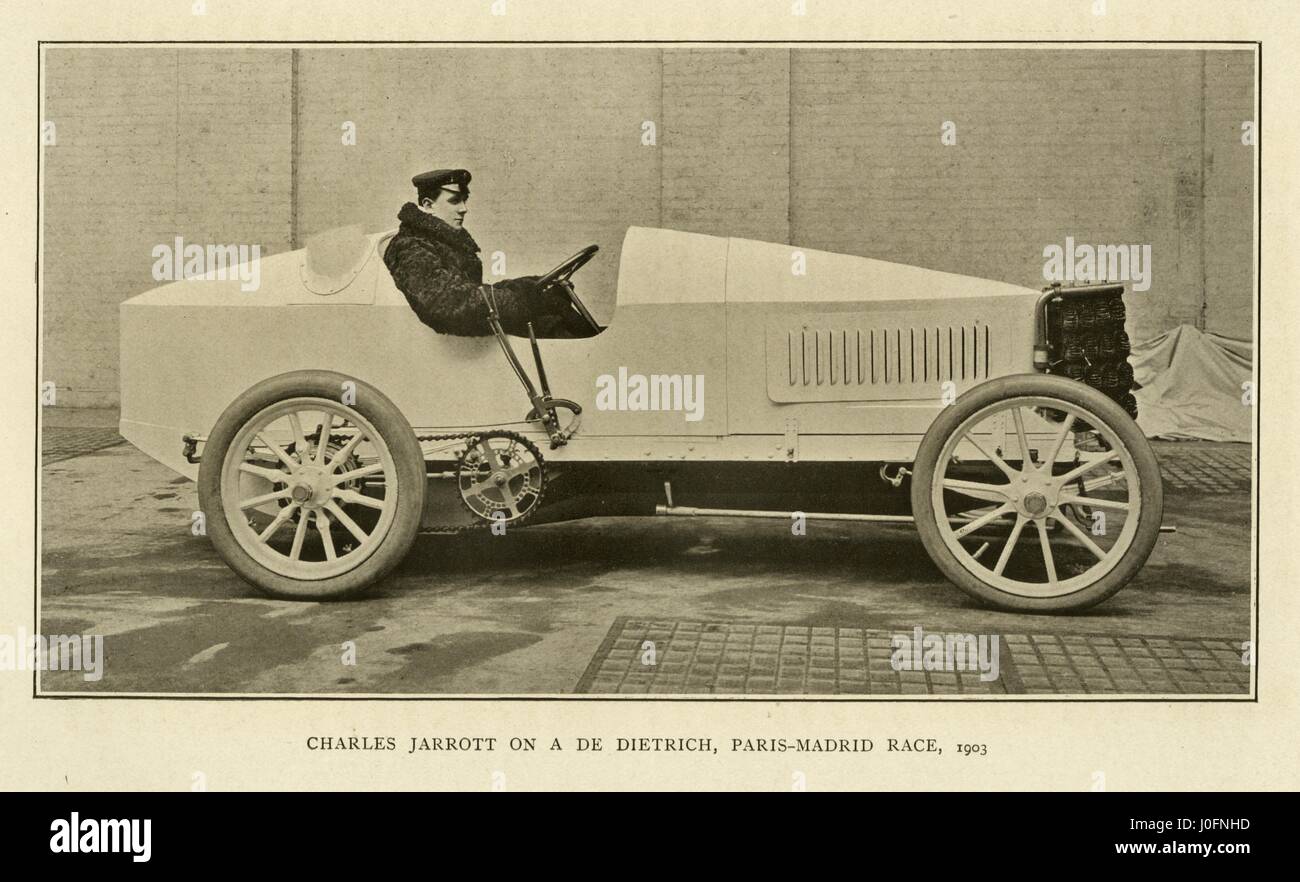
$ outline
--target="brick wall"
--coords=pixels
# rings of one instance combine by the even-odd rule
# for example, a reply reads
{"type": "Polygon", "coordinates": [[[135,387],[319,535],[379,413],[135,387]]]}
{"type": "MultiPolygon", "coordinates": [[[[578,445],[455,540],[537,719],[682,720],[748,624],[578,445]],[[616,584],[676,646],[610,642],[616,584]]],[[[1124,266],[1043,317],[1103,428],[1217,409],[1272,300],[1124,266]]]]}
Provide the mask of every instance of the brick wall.
{"type": "Polygon", "coordinates": [[[1044,247],[1072,236],[1076,243],[1152,245],[1151,290],[1130,296],[1130,334],[1141,340],[1175,325],[1199,321],[1203,289],[1212,296],[1211,329],[1243,336],[1250,334],[1250,153],[1233,147],[1229,127],[1253,115],[1253,55],[1246,53],[1217,54],[1203,81],[1201,52],[992,51],[988,50],[794,51],[791,68],[792,142],[792,241],[812,247],[858,254],[1040,287],[1044,247]],[[945,121],[955,124],[956,144],[946,147],[939,138],[945,121]]]}
{"type": "Polygon", "coordinates": [[[789,241],[790,102],[789,51],[761,49],[665,51],[663,65],[663,122],[660,141],[663,155],[662,226],[680,230],[780,242],[789,241]]]}
{"type": "Polygon", "coordinates": [[[1052,50],[439,48],[378,49],[48,49],[45,117],[58,125],[58,144],[45,150],[45,378],[57,382],[61,405],[114,405],[117,397],[117,304],[150,286],[151,248],[180,234],[191,242],[260,243],[271,254],[340,223],[391,229],[413,173],[435,166],[467,165],[475,174],[468,226],[486,253],[504,251],[508,275],[541,272],[590,241],[603,251],[577,280],[599,315],[608,315],[623,231],[633,224],[797,243],[1040,287],[1045,244],[1076,242],[1152,245],[1154,268],[1152,290],[1133,297],[1130,331],[1137,339],[1201,317],[1203,297],[1208,328],[1235,336],[1250,336],[1253,156],[1240,142],[1240,123],[1254,115],[1252,52],[1113,52],[1052,50]],[[940,144],[942,122],[956,124],[957,145],[940,144]],[[642,145],[644,122],[655,123],[656,145],[642,145]],[[356,146],[341,143],[345,122],[355,124],[356,146]]]}
{"type": "Polygon", "coordinates": [[[43,380],[56,383],[58,405],[77,407],[114,406],[118,397],[118,306],[123,300],[159,284],[152,277],[153,247],[181,236],[186,242],[262,244],[264,254],[288,248],[290,175],[289,52],[267,50],[49,49],[46,53],[44,118],[55,123],[57,143],[44,149],[44,197],[43,380]]]}
{"type": "Polygon", "coordinates": [[[1255,261],[1251,258],[1255,212],[1252,202],[1256,178],[1254,149],[1242,142],[1242,122],[1254,120],[1254,79],[1255,61],[1253,52],[1207,53],[1205,55],[1204,145],[1205,189],[1203,205],[1206,248],[1203,253],[1207,329],[1232,337],[1249,340],[1253,335],[1255,261]]]}

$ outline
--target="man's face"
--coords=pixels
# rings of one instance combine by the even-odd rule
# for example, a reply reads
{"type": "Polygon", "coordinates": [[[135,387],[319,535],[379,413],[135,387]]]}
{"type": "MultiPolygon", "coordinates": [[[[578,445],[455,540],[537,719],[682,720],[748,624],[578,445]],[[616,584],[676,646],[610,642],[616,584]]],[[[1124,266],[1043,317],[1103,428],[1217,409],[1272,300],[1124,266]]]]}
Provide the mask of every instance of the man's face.
{"type": "Polygon", "coordinates": [[[464,215],[468,212],[467,198],[461,194],[446,190],[440,190],[435,201],[427,198],[421,201],[420,207],[428,213],[442,220],[455,228],[462,228],[464,215]]]}

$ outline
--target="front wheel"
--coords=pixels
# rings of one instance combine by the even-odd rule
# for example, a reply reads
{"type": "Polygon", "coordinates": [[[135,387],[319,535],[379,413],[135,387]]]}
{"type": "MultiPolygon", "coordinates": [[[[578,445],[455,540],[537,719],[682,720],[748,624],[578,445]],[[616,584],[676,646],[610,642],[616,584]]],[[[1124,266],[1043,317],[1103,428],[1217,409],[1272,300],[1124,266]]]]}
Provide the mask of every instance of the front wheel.
{"type": "Polygon", "coordinates": [[[409,424],[393,403],[370,385],[329,371],[297,371],[268,379],[244,393],[221,415],[209,436],[199,471],[199,497],[211,542],[229,566],[246,581],[273,597],[314,600],[337,599],[363,590],[396,566],[411,547],[420,525],[426,480],[422,450],[409,424]]]}
{"type": "Polygon", "coordinates": [[[961,396],[937,417],[921,443],[912,477],[911,500],[918,531],[930,557],[950,581],[982,602],[1013,611],[1062,612],[1084,609],[1108,598],[1125,586],[1143,566],[1158,538],[1164,500],[1157,458],[1138,426],[1118,404],[1089,386],[1061,377],[1033,374],[1006,377],[982,384],[961,396]]]}

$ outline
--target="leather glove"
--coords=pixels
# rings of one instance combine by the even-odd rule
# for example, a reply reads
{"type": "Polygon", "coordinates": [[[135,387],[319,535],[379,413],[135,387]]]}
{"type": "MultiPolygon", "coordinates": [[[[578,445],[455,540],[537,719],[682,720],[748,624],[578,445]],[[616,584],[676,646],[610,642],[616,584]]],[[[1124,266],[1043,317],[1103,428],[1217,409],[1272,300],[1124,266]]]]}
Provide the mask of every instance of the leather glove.
{"type": "Polygon", "coordinates": [[[553,284],[542,289],[539,294],[544,311],[549,314],[556,315],[564,315],[573,311],[572,302],[566,290],[560,284],[553,284]]]}

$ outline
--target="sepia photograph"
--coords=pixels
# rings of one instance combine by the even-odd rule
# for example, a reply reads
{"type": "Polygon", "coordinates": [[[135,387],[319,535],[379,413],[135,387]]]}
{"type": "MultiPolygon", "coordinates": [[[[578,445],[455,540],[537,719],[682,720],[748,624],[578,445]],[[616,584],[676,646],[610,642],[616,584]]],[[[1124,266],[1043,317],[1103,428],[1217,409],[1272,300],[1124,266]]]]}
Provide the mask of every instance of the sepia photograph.
{"type": "Polygon", "coordinates": [[[1257,44],[674,44],[43,44],[40,52],[39,309],[39,573],[35,635],[12,637],[41,697],[504,697],[836,701],[1255,700],[1255,476],[1259,57],[1257,44]]]}

